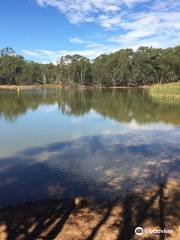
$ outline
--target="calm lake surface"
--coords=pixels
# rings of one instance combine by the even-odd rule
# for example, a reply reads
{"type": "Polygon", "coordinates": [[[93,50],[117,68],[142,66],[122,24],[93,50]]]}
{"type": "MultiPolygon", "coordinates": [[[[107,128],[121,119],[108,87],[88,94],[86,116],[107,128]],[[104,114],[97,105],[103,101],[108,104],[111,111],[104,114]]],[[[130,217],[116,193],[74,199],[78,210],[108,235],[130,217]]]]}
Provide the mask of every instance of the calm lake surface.
{"type": "Polygon", "coordinates": [[[164,178],[179,181],[180,139],[180,103],[172,100],[153,98],[149,95],[147,90],[138,89],[90,90],[43,89],[41,90],[26,90],[18,92],[14,90],[0,90],[0,205],[6,205],[43,199],[70,198],[78,195],[99,199],[110,200],[141,189],[143,195],[143,190],[156,184],[160,176],[164,178]]]}

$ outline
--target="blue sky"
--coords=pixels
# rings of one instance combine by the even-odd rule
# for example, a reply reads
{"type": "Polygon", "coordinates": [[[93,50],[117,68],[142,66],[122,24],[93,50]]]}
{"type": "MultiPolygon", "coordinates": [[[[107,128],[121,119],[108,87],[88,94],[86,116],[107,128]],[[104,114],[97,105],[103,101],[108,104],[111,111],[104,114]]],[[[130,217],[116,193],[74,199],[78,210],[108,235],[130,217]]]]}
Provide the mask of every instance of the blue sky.
{"type": "Polygon", "coordinates": [[[42,62],[55,62],[61,55],[77,53],[89,57],[91,59],[103,53],[109,53],[117,50],[121,48],[131,48],[136,49],[140,46],[150,46],[163,48],[180,44],[180,0],[83,0],[5,0],[0,2],[0,48],[8,46],[13,48],[27,59],[42,62]]]}

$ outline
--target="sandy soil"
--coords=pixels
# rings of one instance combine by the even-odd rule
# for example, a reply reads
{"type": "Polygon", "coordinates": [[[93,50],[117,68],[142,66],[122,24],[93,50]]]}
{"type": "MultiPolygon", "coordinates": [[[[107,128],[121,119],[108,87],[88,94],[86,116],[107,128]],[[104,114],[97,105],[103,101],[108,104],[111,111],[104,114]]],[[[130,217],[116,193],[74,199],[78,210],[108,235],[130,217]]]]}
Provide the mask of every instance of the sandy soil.
{"type": "Polygon", "coordinates": [[[19,205],[12,207],[8,207],[0,208],[0,240],[24,240],[28,239],[38,240],[42,239],[71,240],[158,240],[180,240],[179,204],[176,191],[175,198],[174,193],[178,186],[176,182],[172,181],[167,189],[163,186],[157,187],[147,191],[143,196],[137,194],[133,195],[129,194],[123,199],[108,203],[98,201],[94,201],[91,199],[82,200],[81,204],[77,206],[74,199],[70,200],[46,200],[33,203],[28,203],[19,205]],[[136,235],[135,232],[136,227],[141,227],[144,229],[158,230],[165,229],[172,231],[167,234],[154,233],[154,234],[145,233],[141,235],[136,235]]]}

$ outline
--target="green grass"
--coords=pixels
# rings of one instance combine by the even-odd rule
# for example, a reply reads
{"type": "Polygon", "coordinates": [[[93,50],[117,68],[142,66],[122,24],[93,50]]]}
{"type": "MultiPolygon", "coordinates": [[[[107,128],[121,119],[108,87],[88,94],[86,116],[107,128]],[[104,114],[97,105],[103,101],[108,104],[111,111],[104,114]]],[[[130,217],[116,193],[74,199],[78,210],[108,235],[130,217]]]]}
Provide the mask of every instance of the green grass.
{"type": "Polygon", "coordinates": [[[160,84],[155,85],[149,88],[151,89],[149,90],[151,95],[156,95],[160,97],[167,97],[180,98],[180,82],[175,82],[177,83],[160,84]]]}

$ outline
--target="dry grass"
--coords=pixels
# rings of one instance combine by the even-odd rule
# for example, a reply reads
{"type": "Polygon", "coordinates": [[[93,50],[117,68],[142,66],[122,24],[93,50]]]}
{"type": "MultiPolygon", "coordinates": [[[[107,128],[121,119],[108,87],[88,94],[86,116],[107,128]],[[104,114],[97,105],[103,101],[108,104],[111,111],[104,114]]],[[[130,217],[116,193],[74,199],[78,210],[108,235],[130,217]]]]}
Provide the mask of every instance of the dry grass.
{"type": "Polygon", "coordinates": [[[177,83],[160,84],[155,85],[149,88],[151,89],[149,90],[151,95],[156,96],[168,98],[170,97],[177,98],[179,99],[180,97],[180,82],[175,82],[177,83]]]}

